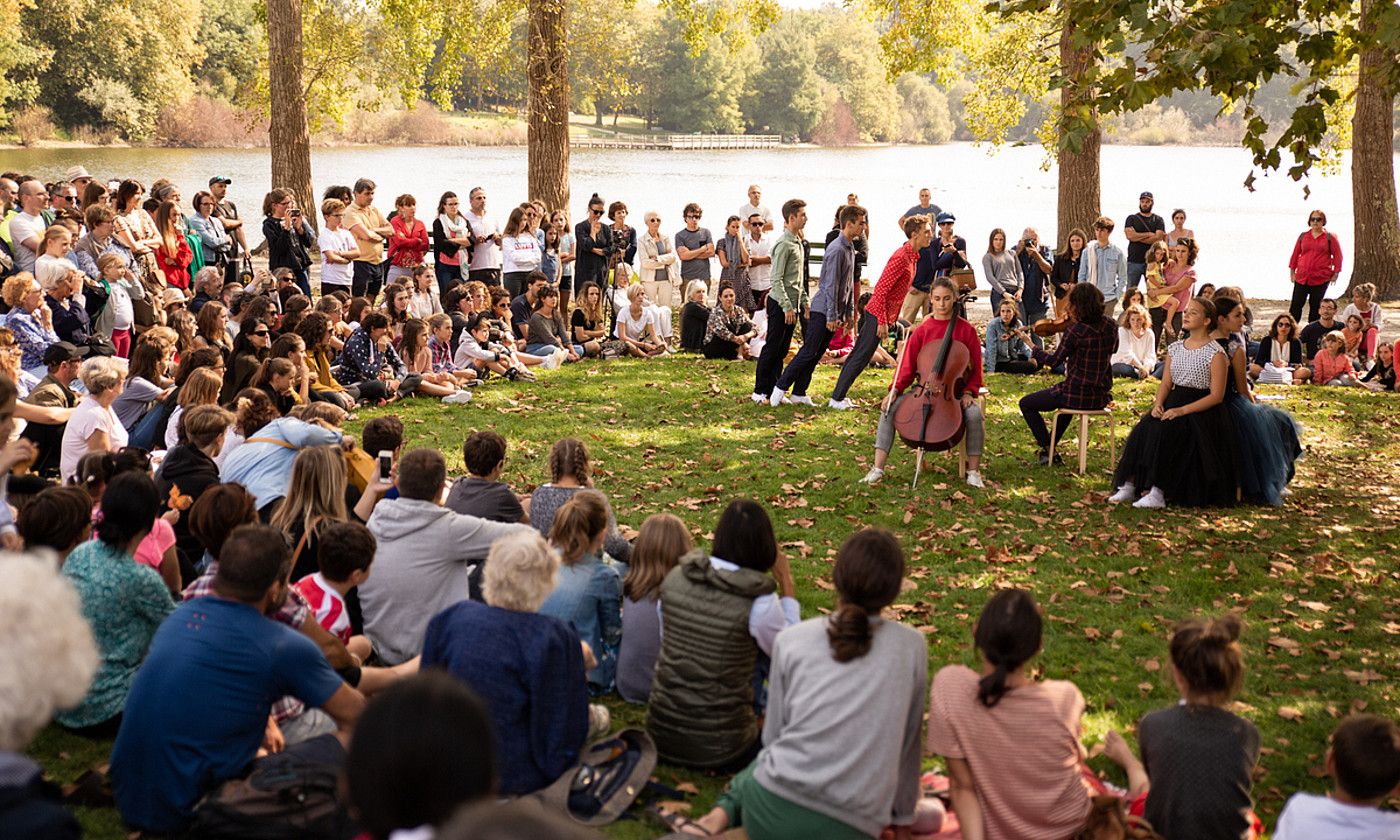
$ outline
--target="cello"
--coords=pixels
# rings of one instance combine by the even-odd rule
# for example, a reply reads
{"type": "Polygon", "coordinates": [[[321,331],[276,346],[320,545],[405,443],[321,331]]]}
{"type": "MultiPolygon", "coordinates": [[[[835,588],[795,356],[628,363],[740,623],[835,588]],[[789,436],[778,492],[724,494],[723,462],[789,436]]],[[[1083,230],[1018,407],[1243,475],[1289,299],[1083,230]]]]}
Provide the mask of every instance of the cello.
{"type": "Polygon", "coordinates": [[[943,337],[939,342],[927,344],[920,350],[916,363],[917,379],[895,412],[892,420],[896,431],[905,444],[920,451],[915,476],[916,483],[924,452],[950,450],[961,442],[966,431],[961,400],[964,394],[970,355],[965,345],[953,338],[954,329],[963,312],[968,293],[964,290],[959,296],[943,337]]]}

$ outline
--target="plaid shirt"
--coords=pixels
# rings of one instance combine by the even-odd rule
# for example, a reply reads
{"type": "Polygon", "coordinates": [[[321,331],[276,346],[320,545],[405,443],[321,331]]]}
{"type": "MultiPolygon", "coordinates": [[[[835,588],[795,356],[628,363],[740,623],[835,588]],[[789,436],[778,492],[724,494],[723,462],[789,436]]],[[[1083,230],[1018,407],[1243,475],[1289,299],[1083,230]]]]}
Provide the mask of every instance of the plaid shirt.
{"type": "Polygon", "coordinates": [[[892,324],[898,319],[903,302],[913,279],[919,255],[910,243],[906,242],[897,249],[887,262],[876,284],[866,308],[867,312],[876,317],[879,324],[888,325],[892,324]]]}
{"type": "MultiPolygon", "coordinates": [[[[303,596],[294,589],[289,588],[287,599],[280,609],[271,618],[284,624],[299,632],[311,612],[303,596]]],[[[187,601],[203,597],[217,597],[212,585],[218,566],[217,562],[211,562],[206,571],[183,591],[182,600],[187,601]]],[[[290,718],[298,716],[305,711],[305,705],[295,697],[288,696],[279,699],[272,707],[272,713],[279,724],[290,718]]]]}
{"type": "Polygon", "coordinates": [[[433,372],[455,372],[457,368],[453,361],[450,342],[441,342],[434,336],[429,338],[428,346],[431,353],[431,367],[433,372]]]}
{"type": "Polygon", "coordinates": [[[1036,361],[1046,368],[1053,368],[1065,362],[1066,380],[1051,387],[1051,391],[1064,396],[1066,409],[1093,410],[1104,408],[1112,399],[1112,383],[1110,360],[1118,346],[1117,327],[1111,319],[1104,317],[1098,325],[1077,322],[1069,328],[1053,354],[1047,354],[1042,348],[1033,348],[1032,352],[1036,361]]]}

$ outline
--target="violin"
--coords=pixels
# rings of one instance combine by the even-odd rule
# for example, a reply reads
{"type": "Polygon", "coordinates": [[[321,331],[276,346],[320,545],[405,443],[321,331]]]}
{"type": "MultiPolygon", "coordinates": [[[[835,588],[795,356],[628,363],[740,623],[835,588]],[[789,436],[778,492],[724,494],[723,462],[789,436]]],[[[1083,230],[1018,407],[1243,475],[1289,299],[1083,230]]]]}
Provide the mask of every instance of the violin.
{"type": "Polygon", "coordinates": [[[1032,327],[1034,334],[1043,338],[1053,336],[1067,331],[1076,321],[1067,314],[1055,319],[1048,318],[1037,320],[1032,327]]]}
{"type": "Polygon", "coordinates": [[[953,337],[954,329],[963,312],[966,293],[960,295],[942,339],[936,344],[926,344],[920,351],[916,362],[917,380],[893,416],[894,427],[901,438],[910,447],[927,451],[946,451],[958,445],[966,431],[961,402],[965,390],[970,357],[967,347],[953,337]]]}

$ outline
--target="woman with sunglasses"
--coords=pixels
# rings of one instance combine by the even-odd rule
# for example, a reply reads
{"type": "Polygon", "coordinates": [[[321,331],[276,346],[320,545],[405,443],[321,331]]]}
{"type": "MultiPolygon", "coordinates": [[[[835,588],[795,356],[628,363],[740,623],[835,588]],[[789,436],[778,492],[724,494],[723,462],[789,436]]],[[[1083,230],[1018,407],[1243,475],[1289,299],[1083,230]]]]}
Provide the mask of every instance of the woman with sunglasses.
{"type": "Polygon", "coordinates": [[[577,224],[574,231],[575,235],[577,259],[575,274],[576,283],[596,282],[600,287],[607,287],[606,279],[609,257],[613,250],[613,235],[610,227],[603,223],[604,202],[595,192],[589,200],[587,218],[577,224]]]}
{"type": "Polygon", "coordinates": [[[1308,303],[1309,311],[1308,322],[1318,320],[1320,305],[1328,287],[1337,281],[1342,267],[1343,258],[1338,238],[1326,230],[1326,214],[1319,209],[1309,213],[1307,230],[1298,237],[1289,262],[1290,279],[1293,284],[1293,292],[1289,311],[1295,322],[1301,321],[1304,301],[1308,303]]]}

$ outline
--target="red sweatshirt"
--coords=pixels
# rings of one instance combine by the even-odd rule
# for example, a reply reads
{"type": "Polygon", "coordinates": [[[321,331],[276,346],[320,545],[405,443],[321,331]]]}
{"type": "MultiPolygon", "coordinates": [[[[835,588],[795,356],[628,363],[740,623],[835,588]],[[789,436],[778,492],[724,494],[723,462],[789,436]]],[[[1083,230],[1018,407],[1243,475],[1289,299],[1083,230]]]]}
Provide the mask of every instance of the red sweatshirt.
{"type": "MultiPolygon", "coordinates": [[[[896,393],[903,393],[916,379],[918,356],[925,345],[941,341],[950,321],[927,317],[914,329],[904,349],[894,381],[896,393]]],[[[954,339],[965,345],[969,352],[969,369],[966,379],[966,388],[975,396],[983,384],[981,346],[976,330],[967,320],[958,317],[954,331],[954,339]]]]}

